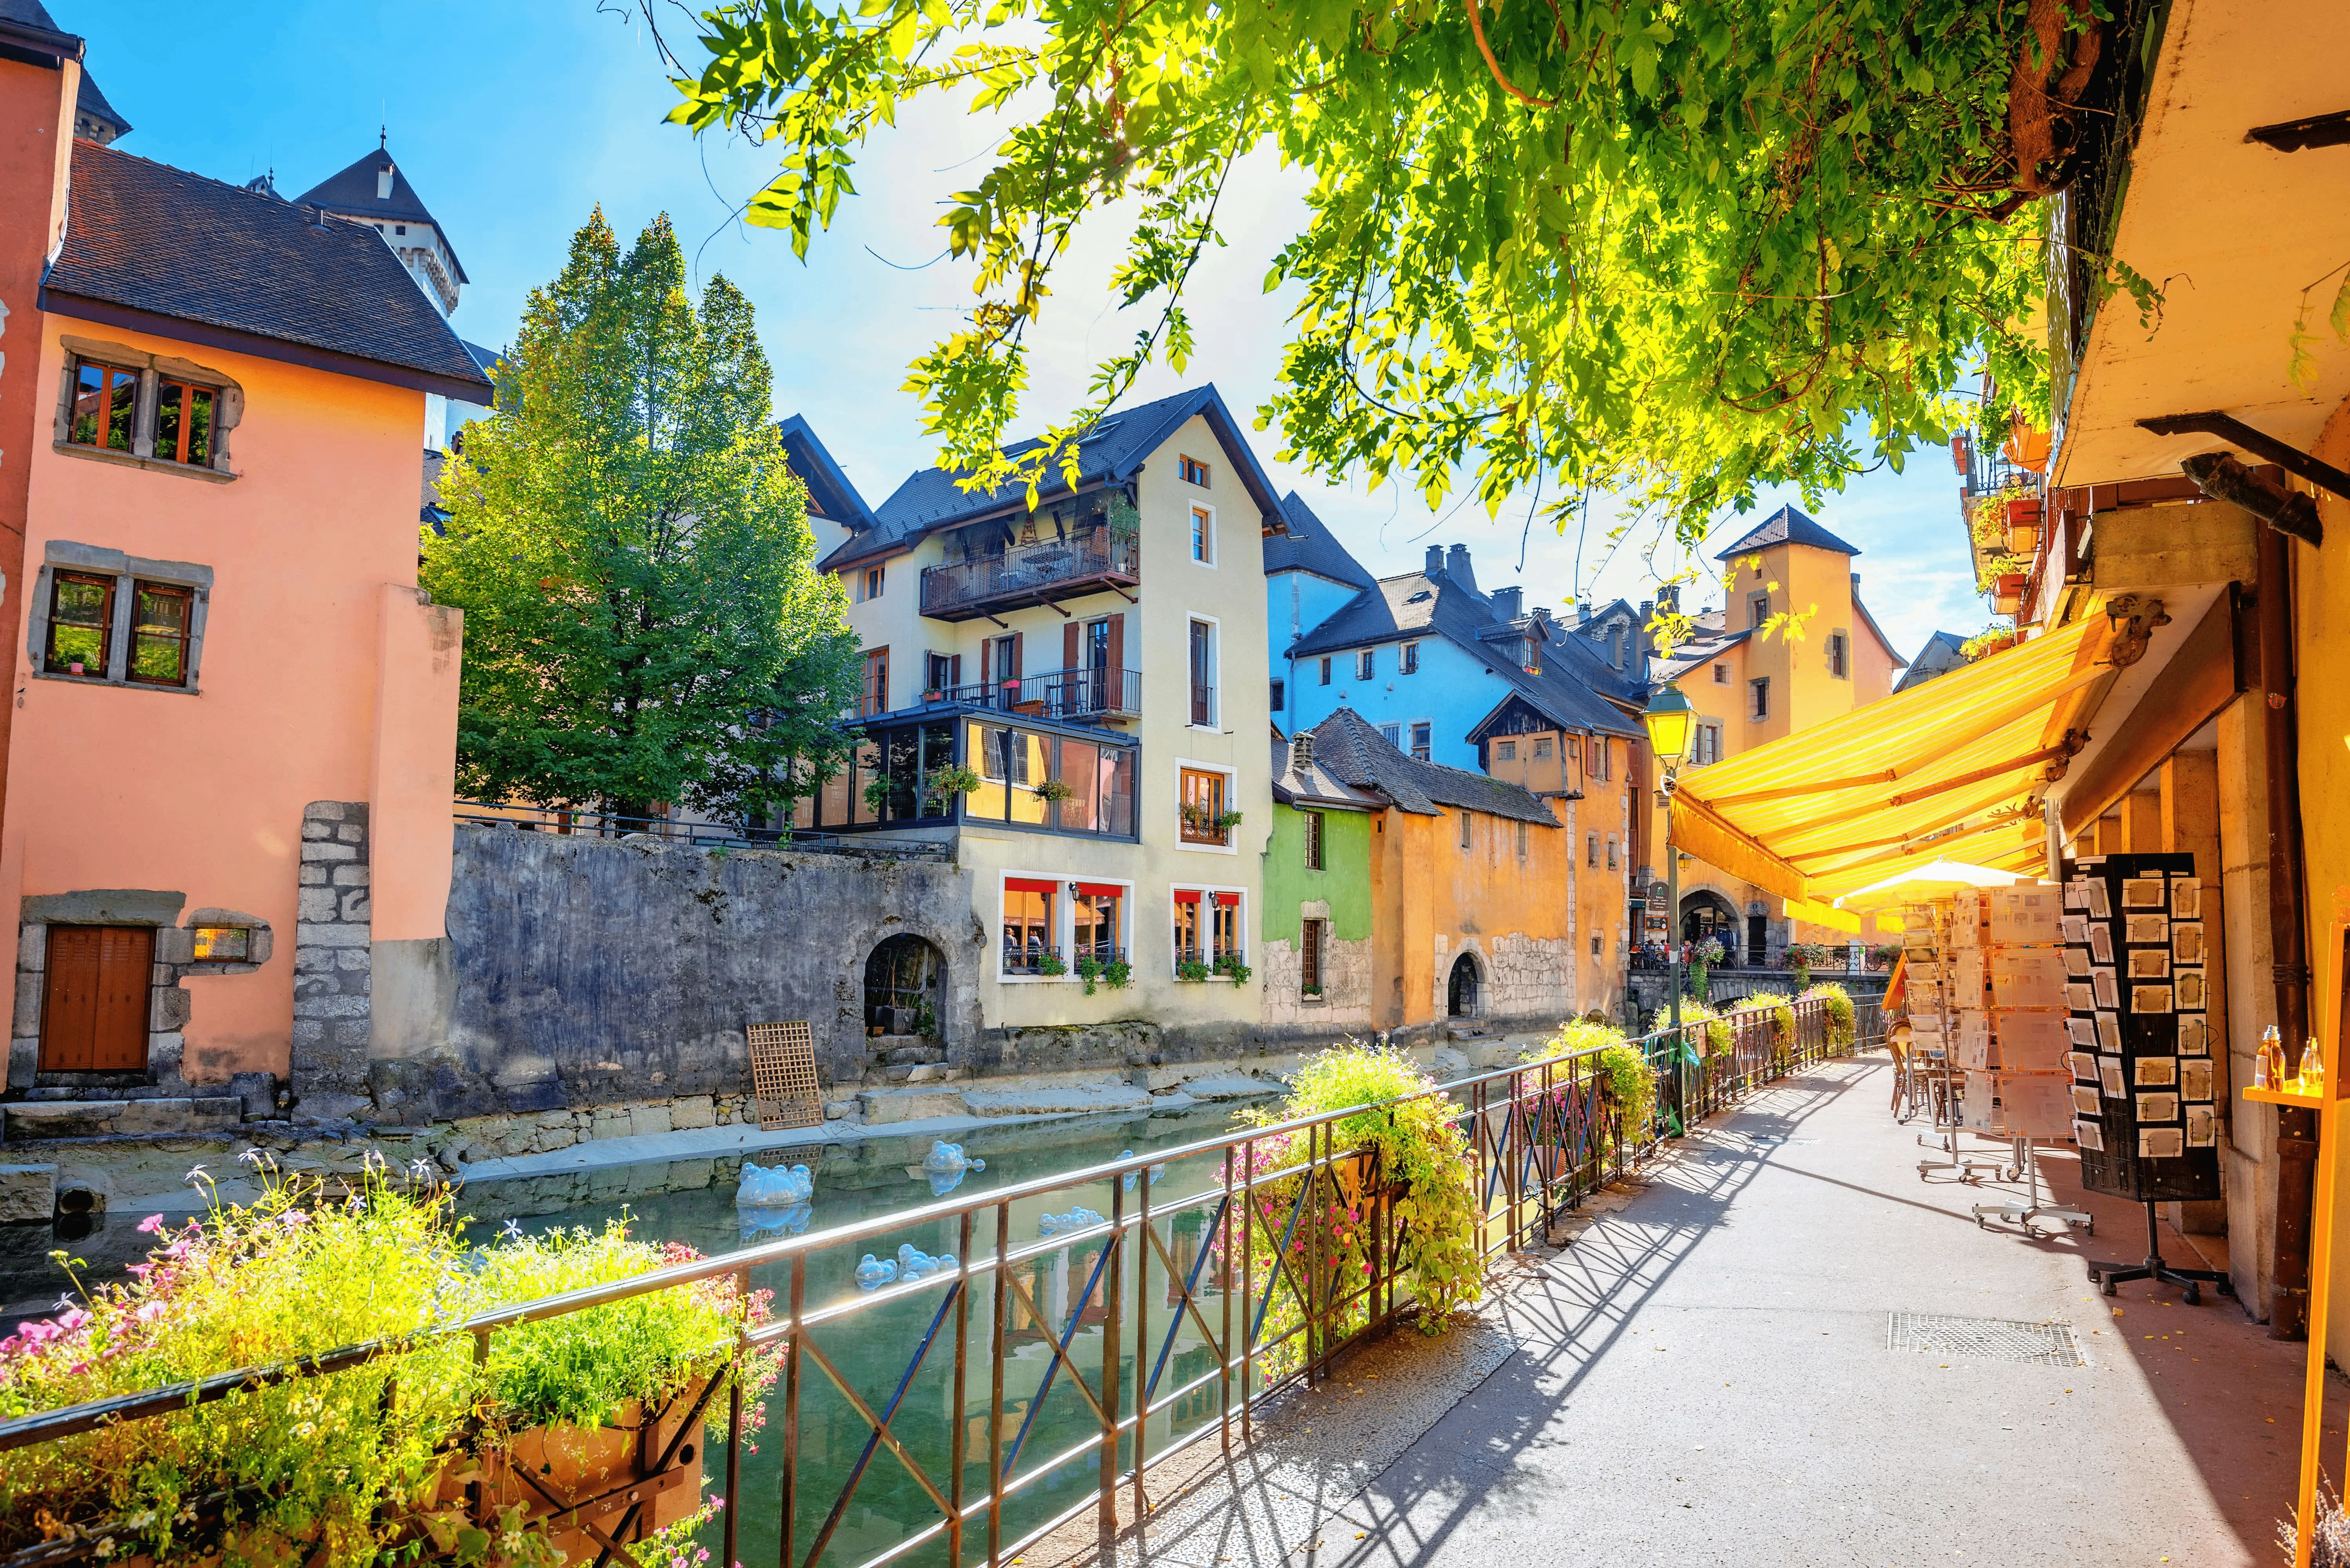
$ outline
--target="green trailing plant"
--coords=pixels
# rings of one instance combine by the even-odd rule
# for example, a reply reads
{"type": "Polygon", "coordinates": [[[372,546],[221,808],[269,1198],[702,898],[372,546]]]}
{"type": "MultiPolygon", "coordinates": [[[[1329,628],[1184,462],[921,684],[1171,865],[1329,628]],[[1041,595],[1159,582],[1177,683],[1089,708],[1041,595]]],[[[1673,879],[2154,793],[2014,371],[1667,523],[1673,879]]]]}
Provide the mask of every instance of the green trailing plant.
{"type": "MultiPolygon", "coordinates": [[[[1710,1004],[1685,998],[1680,1010],[1684,1031],[1694,1029],[1700,1054],[1708,1057],[1727,1056],[1733,1049],[1734,1038],[1730,1021],[1710,1004]]],[[[1669,1008],[1659,1008],[1649,1022],[1651,1033],[1662,1033],[1671,1028],[1671,1016],[1669,1008]]]]}
{"type": "Polygon", "coordinates": [[[1685,966],[1686,988],[1687,993],[1703,1004],[1709,1001],[1710,969],[1726,958],[1726,951],[1721,943],[1709,936],[1689,945],[1685,966]]]}
{"type": "Polygon", "coordinates": [[[1067,973],[1067,964],[1059,953],[1047,950],[1039,953],[1035,962],[1035,970],[1037,974],[1048,977],[1059,977],[1067,973]]]}
{"type": "Polygon", "coordinates": [[[1100,961],[1088,954],[1078,958],[1076,966],[1076,972],[1084,982],[1084,993],[1090,996],[1096,994],[1097,983],[1104,972],[1104,967],[1100,961]]]}
{"type": "Polygon", "coordinates": [[[1792,1001],[1783,994],[1769,992],[1756,992],[1730,1003],[1731,1011],[1741,1012],[1767,1012],[1773,1020],[1773,1053],[1774,1060],[1783,1062],[1792,1054],[1796,1035],[1796,1019],[1792,1001]]]}
{"type": "Polygon", "coordinates": [[[1103,982],[1114,989],[1125,989],[1132,983],[1132,970],[1130,962],[1124,959],[1116,959],[1104,966],[1102,973],[1103,982]]]}
{"type": "Polygon", "coordinates": [[[867,811],[876,819],[886,819],[889,814],[889,805],[893,788],[892,781],[884,774],[868,780],[861,793],[867,811]]]}
{"type": "Polygon", "coordinates": [[[1213,972],[1227,977],[1236,988],[1245,983],[1253,974],[1253,969],[1236,955],[1226,954],[1216,957],[1211,967],[1213,972]]]}
{"type": "Polygon", "coordinates": [[[1830,1045],[1836,1050],[1849,1049],[1856,1039],[1856,1013],[1849,994],[1841,985],[1832,982],[1823,982],[1811,987],[1797,1000],[1817,1000],[1828,1020],[1830,1045]]]}
{"type": "Polygon", "coordinates": [[[972,794],[981,788],[983,781],[976,770],[965,765],[951,765],[931,770],[925,780],[924,794],[936,810],[944,811],[958,795],[972,794]]]}
{"type": "Polygon", "coordinates": [[[1610,1023],[1579,1021],[1566,1024],[1543,1044],[1523,1052],[1519,1060],[1529,1064],[1564,1056],[1577,1064],[1575,1071],[1601,1078],[1609,1103],[1617,1110],[1621,1128],[1638,1142],[1648,1134],[1657,1104],[1657,1075],[1639,1044],[1627,1040],[1621,1029],[1610,1023]]]}
{"type": "Polygon", "coordinates": [[[1176,964],[1176,977],[1179,981],[1203,981],[1210,978],[1211,971],[1207,963],[1196,959],[1183,959],[1176,964]]]}
{"type": "Polygon", "coordinates": [[[1786,965],[1794,977],[1794,982],[1799,991],[1810,984],[1813,967],[1825,961],[1827,953],[1825,948],[1816,943],[1791,943],[1786,951],[1786,965]]]}
{"type": "Polygon", "coordinates": [[[1045,780],[1032,786],[1034,794],[1044,801],[1056,803],[1073,798],[1076,793],[1074,786],[1057,778],[1045,780]]]}
{"type": "Polygon", "coordinates": [[[1960,644],[1960,654],[1965,660],[1971,662],[2015,645],[2017,634],[2013,627],[1993,625],[1960,644]]]}
{"type": "MultiPolygon", "coordinates": [[[[526,1428],[605,1423],[631,1402],[666,1399],[733,1362],[744,1377],[750,1419],[775,1366],[765,1352],[737,1361],[740,1330],[764,1314],[765,1293],[743,1298],[725,1277],[500,1331],[478,1363],[470,1338],[430,1332],[500,1305],[627,1278],[695,1256],[690,1248],[637,1242],[619,1225],[473,1248],[459,1240],[446,1189],[400,1189],[375,1164],[348,1195],[307,1179],[282,1179],[257,1155],[262,1198],[171,1227],[156,1215],[138,1227],[158,1240],[130,1283],[96,1286],[76,1305],[0,1339],[0,1419],[366,1342],[421,1335],[412,1348],[326,1377],[294,1379],[147,1421],[116,1424],[0,1455],[0,1550],[16,1551],[68,1531],[105,1525],[116,1557],[255,1568],[296,1561],[323,1568],[361,1568],[432,1550],[460,1563],[553,1568],[543,1532],[521,1528],[518,1511],[492,1532],[433,1501],[448,1470],[468,1452],[494,1452],[526,1428]],[[191,1506],[217,1496],[220,1512],[191,1506]]],[[[705,1419],[724,1424],[722,1400],[705,1419]]]]}

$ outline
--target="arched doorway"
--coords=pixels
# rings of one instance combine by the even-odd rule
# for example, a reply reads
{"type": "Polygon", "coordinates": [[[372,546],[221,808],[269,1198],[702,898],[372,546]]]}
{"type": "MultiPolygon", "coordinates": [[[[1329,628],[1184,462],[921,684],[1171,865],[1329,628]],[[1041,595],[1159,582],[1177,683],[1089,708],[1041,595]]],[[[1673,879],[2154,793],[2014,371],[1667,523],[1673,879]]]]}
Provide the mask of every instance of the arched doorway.
{"type": "Polygon", "coordinates": [[[865,1017],[868,1029],[889,1035],[934,1035],[939,1032],[938,998],[944,970],[943,957],[931,943],[910,933],[889,937],[873,950],[865,967],[865,1017]]]}
{"type": "Polygon", "coordinates": [[[1731,904],[1718,893],[1700,888],[1682,896],[1680,909],[1681,940],[1691,944],[1711,938],[1721,941],[1726,954],[1735,958],[1741,948],[1739,916],[1731,904]]]}
{"type": "Polygon", "coordinates": [[[1456,1018],[1476,1017],[1482,1013],[1482,975],[1474,955],[1464,951],[1456,960],[1451,971],[1448,984],[1448,1015],[1456,1018]]]}

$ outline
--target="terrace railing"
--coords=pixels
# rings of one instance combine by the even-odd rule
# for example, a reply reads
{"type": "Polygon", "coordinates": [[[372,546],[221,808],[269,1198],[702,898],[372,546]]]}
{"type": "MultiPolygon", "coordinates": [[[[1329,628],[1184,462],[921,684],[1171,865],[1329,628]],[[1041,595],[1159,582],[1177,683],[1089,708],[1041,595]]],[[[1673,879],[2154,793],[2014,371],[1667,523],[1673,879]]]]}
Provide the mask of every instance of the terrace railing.
{"type": "Polygon", "coordinates": [[[1024,604],[1040,604],[1139,583],[1139,536],[1104,527],[1027,545],[1009,545],[1001,555],[924,568],[921,578],[921,614],[927,617],[953,620],[972,618],[992,609],[1024,604]]]}
{"type": "MultiPolygon", "coordinates": [[[[747,1446],[744,1389],[726,1376],[702,1397],[725,1414],[718,1561],[754,1568],[1010,1562],[1040,1538],[1090,1513],[1105,1545],[1117,1529],[1117,1492],[1130,1487],[1139,1519],[1149,1469],[1185,1448],[1249,1438],[1254,1414],[1283,1390],[1326,1378],[1347,1348],[1391,1326],[1415,1302],[1399,1183],[1370,1147],[1347,1147],[1339,1124],[1376,1107],[1357,1106],[785,1239],[374,1343],[0,1422],[0,1455],[117,1423],[172,1418],[192,1407],[470,1338],[481,1361],[501,1331],[730,1275],[743,1290],[776,1288],[782,1313],[742,1332],[742,1348],[780,1348],[779,1418],[757,1452],[747,1446]],[[867,1292],[853,1284],[848,1257],[910,1234],[954,1253],[955,1266],[867,1292]],[[1327,1217],[1344,1210],[1357,1229],[1341,1272],[1327,1217]]],[[[1550,1220],[1648,1158],[1676,1124],[1749,1097],[1779,1075],[1841,1051],[1822,1002],[1797,1002],[1793,1038],[1776,1038],[1767,1012],[1737,1023],[1732,1050],[1707,1058],[1668,1033],[1635,1041],[1659,1078],[1656,1110],[1634,1126],[1588,1050],[1488,1073],[1434,1090],[1462,1133],[1473,1179],[1475,1251],[1487,1269],[1545,1233],[1550,1220]]],[[[0,1560],[0,1568],[54,1568],[99,1555],[104,1530],[87,1530],[0,1560]]],[[[635,1504],[615,1524],[593,1530],[606,1568],[640,1528],[635,1504]]],[[[1873,1039],[1873,1013],[1861,1011],[1861,1041],[1873,1039]]]]}

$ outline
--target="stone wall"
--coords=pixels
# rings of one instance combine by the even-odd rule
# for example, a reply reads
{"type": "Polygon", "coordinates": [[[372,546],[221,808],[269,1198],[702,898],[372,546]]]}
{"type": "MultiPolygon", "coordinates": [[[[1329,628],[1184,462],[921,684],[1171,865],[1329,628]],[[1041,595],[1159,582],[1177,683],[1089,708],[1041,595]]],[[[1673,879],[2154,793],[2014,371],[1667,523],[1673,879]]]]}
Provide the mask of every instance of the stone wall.
{"type": "Polygon", "coordinates": [[[1482,1002],[1478,1019],[1555,1025],[1575,1014],[1574,938],[1530,938],[1517,932],[1488,937],[1439,933],[1435,937],[1433,1018],[1447,1022],[1450,980],[1454,965],[1463,952],[1473,954],[1482,978],[1482,1002]]]}
{"type": "Polygon", "coordinates": [[[298,878],[290,1085],[297,1106],[307,1117],[337,1117],[368,1111],[371,995],[369,805],[363,802],[318,801],[304,806],[298,878]]]}
{"type": "Polygon", "coordinates": [[[945,959],[936,1014],[950,1065],[961,1066],[978,1033],[977,965],[988,938],[972,919],[970,875],[945,862],[781,851],[721,850],[483,826],[458,830],[446,942],[401,945],[400,961],[378,973],[373,1007],[400,1025],[374,1029],[367,1075],[376,1116],[410,1123],[493,1115],[556,1113],[647,1098],[742,1095],[748,1084],[745,1024],[805,1019],[812,1024],[820,1078],[828,1085],[858,1084],[868,1068],[863,987],[866,959],[882,940],[906,932],[927,939],[945,959]]]}

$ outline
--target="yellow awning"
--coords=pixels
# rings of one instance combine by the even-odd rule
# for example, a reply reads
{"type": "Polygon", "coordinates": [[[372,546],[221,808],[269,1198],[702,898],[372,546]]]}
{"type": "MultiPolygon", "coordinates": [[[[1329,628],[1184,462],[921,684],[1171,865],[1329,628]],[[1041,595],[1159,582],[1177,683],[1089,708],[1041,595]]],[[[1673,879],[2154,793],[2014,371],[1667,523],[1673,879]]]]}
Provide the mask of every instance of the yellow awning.
{"type": "Polygon", "coordinates": [[[2043,799],[2051,774],[2078,746],[2075,720],[2116,674],[2104,657],[2112,635],[2106,618],[2093,606],[2079,621],[1715,764],[1683,773],[1672,799],[1671,831],[1678,847],[1783,898],[1816,905],[1937,858],[1964,860],[1997,868],[2036,870],[2046,864],[2043,799]]]}
{"type": "Polygon", "coordinates": [[[1860,917],[1825,904],[1790,898],[1784,899],[1784,911],[1787,918],[1826,927],[1851,934],[1859,934],[1864,924],[1860,917]]]}

